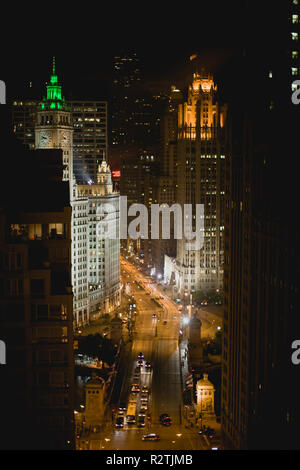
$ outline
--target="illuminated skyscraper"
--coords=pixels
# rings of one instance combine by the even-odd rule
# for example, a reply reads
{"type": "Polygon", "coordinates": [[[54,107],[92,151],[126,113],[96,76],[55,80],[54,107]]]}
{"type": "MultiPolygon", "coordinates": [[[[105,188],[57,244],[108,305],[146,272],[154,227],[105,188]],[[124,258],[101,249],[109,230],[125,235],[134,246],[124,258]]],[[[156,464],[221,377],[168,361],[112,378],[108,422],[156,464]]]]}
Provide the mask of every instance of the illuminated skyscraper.
{"type": "MultiPolygon", "coordinates": [[[[206,292],[222,288],[223,274],[223,240],[224,218],[223,211],[224,189],[224,170],[225,156],[224,125],[226,118],[227,108],[216,102],[215,95],[217,89],[212,76],[201,69],[199,70],[196,63],[193,75],[193,80],[188,90],[188,99],[183,104],[179,104],[178,109],[177,176],[176,201],[181,204],[183,210],[184,204],[192,204],[195,217],[196,211],[196,204],[204,204],[204,244],[202,248],[196,249],[194,244],[183,237],[177,241],[177,253],[174,268],[176,285],[180,293],[200,291],[206,292]]],[[[196,225],[193,221],[193,231],[196,225]]],[[[170,273],[165,274],[170,278],[170,273]]]]}
{"type": "Polygon", "coordinates": [[[62,87],[58,80],[55,69],[55,60],[53,57],[52,75],[51,73],[50,82],[46,86],[47,93],[40,104],[37,112],[35,130],[35,149],[56,148],[61,148],[63,151],[63,165],[64,167],[62,181],[69,181],[70,189],[70,195],[72,195],[73,173],[73,128],[71,118],[70,107],[65,103],[65,99],[62,94],[62,87]]]}
{"type": "Polygon", "coordinates": [[[110,167],[104,159],[101,164],[98,165],[97,182],[93,184],[80,185],[76,185],[76,201],[80,206],[87,201],[87,207],[88,221],[86,234],[87,242],[87,257],[79,257],[87,264],[88,270],[89,298],[89,316],[93,319],[98,318],[101,314],[112,312],[116,307],[120,305],[120,250],[119,227],[119,193],[113,190],[110,167]]]}

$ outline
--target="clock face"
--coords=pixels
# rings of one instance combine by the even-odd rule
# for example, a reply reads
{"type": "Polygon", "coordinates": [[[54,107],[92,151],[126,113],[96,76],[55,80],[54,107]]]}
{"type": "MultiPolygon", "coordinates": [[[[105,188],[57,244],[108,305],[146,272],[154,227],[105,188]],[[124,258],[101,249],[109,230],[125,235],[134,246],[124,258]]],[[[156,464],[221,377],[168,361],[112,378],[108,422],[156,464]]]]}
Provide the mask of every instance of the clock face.
{"type": "Polygon", "coordinates": [[[64,133],[62,136],[62,144],[65,145],[69,144],[69,138],[68,134],[64,133]]]}
{"type": "Polygon", "coordinates": [[[48,145],[50,141],[50,134],[47,132],[43,132],[41,135],[41,144],[44,146],[48,145]]]}

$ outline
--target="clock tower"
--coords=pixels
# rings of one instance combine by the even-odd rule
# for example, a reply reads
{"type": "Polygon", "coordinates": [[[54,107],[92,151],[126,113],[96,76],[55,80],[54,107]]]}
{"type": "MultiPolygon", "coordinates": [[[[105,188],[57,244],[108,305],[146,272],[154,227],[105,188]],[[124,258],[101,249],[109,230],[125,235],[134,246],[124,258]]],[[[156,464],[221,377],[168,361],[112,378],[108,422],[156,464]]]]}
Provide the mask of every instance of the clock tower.
{"type": "Polygon", "coordinates": [[[73,143],[73,128],[71,118],[71,114],[68,106],[65,102],[65,99],[62,95],[62,88],[55,71],[55,58],[53,58],[52,71],[50,78],[50,82],[46,84],[46,96],[39,105],[37,113],[37,118],[35,128],[35,149],[63,149],[63,169],[62,181],[69,181],[70,187],[70,194],[72,197],[73,171],[73,157],[72,153],[73,143]]]}

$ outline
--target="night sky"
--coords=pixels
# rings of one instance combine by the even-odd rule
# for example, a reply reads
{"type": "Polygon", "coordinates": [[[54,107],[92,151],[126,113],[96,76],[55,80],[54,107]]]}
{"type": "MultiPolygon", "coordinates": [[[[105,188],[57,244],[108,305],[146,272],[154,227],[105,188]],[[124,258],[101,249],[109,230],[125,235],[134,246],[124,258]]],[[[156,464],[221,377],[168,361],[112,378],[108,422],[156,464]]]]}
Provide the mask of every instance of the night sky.
{"type": "Polygon", "coordinates": [[[46,4],[44,4],[45,11],[38,14],[44,21],[31,17],[28,8],[23,12],[18,11],[18,15],[11,28],[10,37],[3,37],[1,78],[6,81],[8,98],[20,97],[27,93],[29,81],[33,82],[33,94],[43,91],[45,81],[49,78],[52,56],[56,56],[57,72],[62,81],[64,92],[67,98],[82,99],[104,99],[108,98],[113,56],[118,54],[123,50],[136,51],[141,63],[141,69],[145,84],[150,83],[159,89],[168,87],[172,84],[179,86],[188,79],[188,59],[191,54],[198,53],[203,60],[203,64],[215,73],[225,76],[240,46],[240,35],[243,29],[243,2],[225,1],[208,2],[200,1],[196,4],[172,3],[160,3],[160,8],[152,2],[141,3],[139,9],[130,8],[127,4],[115,4],[104,8],[101,1],[97,7],[80,8],[63,13],[58,10],[50,16],[46,14],[46,4]],[[161,12],[161,4],[170,6],[161,12]]]}

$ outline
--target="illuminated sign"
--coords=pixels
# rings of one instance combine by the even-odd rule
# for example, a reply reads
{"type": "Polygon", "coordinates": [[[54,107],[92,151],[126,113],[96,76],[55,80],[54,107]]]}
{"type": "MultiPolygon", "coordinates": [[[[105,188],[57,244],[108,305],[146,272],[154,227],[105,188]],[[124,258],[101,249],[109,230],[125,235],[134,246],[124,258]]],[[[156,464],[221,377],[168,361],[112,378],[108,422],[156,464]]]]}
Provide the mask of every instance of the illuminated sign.
{"type": "Polygon", "coordinates": [[[113,170],[112,173],[112,177],[117,178],[119,178],[121,174],[120,170],[113,170]]]}

